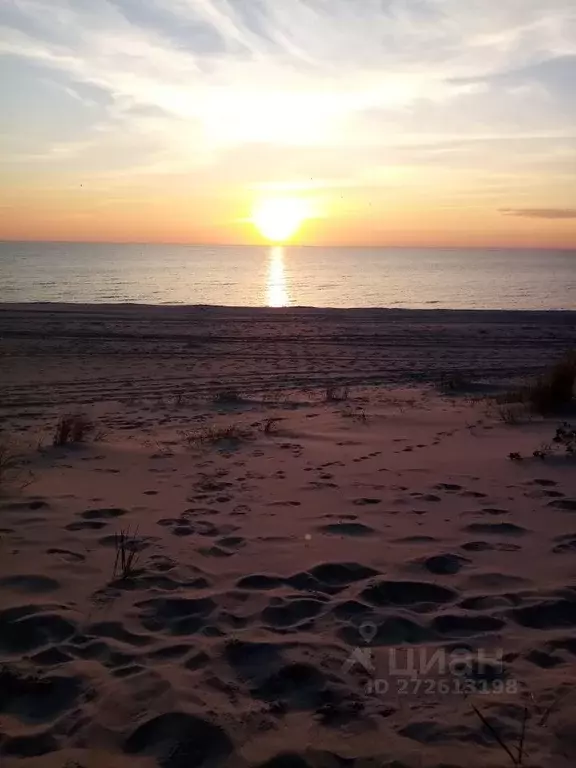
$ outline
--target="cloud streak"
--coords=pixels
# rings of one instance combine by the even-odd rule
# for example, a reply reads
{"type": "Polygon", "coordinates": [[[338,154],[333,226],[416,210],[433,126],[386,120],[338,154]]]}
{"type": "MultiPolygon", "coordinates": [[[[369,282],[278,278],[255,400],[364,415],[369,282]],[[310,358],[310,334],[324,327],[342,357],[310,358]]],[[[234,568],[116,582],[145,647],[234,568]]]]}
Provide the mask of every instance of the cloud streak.
{"type": "Polygon", "coordinates": [[[561,220],[566,219],[576,219],[576,208],[572,209],[550,208],[522,208],[518,209],[502,209],[501,212],[507,215],[512,216],[539,219],[561,220]]]}
{"type": "Polygon", "coordinates": [[[544,14],[540,2],[509,0],[504,11],[489,3],[437,0],[432,2],[364,0],[361,14],[351,0],[334,0],[329,4],[307,0],[289,0],[279,3],[268,0],[174,0],[162,3],[101,0],[96,4],[35,0],[13,0],[12,26],[4,26],[0,51],[41,63],[49,70],[65,74],[73,83],[96,85],[115,101],[114,115],[129,113],[134,107],[155,107],[170,119],[198,120],[210,143],[226,145],[270,140],[279,143],[311,144],[333,140],[346,132],[346,120],[369,110],[393,110],[401,132],[402,112],[423,104],[443,105],[482,91],[482,82],[466,81],[466,77],[488,78],[503,70],[532,63],[570,50],[569,33],[574,17],[568,0],[550,0],[544,14]],[[170,33],[182,27],[190,30],[187,44],[174,45],[170,33]],[[163,18],[163,24],[151,29],[150,18],[163,18]]]}

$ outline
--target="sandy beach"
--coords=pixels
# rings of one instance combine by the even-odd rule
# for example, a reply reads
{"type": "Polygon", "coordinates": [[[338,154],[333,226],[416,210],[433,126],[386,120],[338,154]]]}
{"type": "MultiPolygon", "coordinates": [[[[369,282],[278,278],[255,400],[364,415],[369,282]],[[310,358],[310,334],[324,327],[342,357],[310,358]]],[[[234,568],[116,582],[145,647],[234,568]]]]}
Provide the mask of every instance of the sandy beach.
{"type": "Polygon", "coordinates": [[[118,305],[0,305],[0,443],[10,457],[0,475],[0,763],[30,768],[436,768],[569,767],[576,762],[576,458],[553,441],[558,426],[571,415],[546,418],[497,407],[489,398],[539,374],[576,344],[576,313],[384,310],[260,309],[118,305]],[[54,446],[59,423],[65,416],[85,420],[84,440],[54,446]]]}

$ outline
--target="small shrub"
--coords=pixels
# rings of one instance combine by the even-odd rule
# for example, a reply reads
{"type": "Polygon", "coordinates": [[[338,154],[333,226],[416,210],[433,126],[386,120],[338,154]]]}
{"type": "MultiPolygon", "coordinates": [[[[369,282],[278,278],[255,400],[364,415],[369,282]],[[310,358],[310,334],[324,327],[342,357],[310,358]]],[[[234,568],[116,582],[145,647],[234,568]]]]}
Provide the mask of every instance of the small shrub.
{"type": "Polygon", "coordinates": [[[186,405],[186,397],[184,392],[177,392],[174,396],[174,407],[178,408],[183,406],[186,405]]]}
{"type": "Polygon", "coordinates": [[[261,398],[263,403],[278,403],[276,404],[288,402],[289,398],[289,393],[280,389],[269,389],[262,392],[261,398]]]}
{"type": "Polygon", "coordinates": [[[191,447],[209,443],[214,444],[223,441],[241,442],[251,439],[253,435],[250,429],[236,424],[232,424],[227,426],[218,426],[214,425],[196,430],[181,433],[183,438],[190,448],[191,447]]]}
{"type": "Polygon", "coordinates": [[[555,446],[564,448],[566,454],[572,456],[576,456],[576,428],[568,423],[565,423],[556,429],[556,433],[552,441],[555,446]]]}
{"type": "Polygon", "coordinates": [[[470,382],[466,379],[464,375],[458,372],[454,372],[452,373],[442,373],[440,379],[439,385],[441,390],[450,392],[459,391],[466,389],[470,386],[470,382]]]}
{"type": "Polygon", "coordinates": [[[526,403],[527,399],[527,389],[516,389],[518,390],[513,390],[496,395],[493,400],[497,405],[504,405],[526,403]]]}
{"type": "Polygon", "coordinates": [[[533,457],[544,461],[550,456],[553,451],[553,447],[551,443],[543,442],[539,448],[533,451],[533,457]]]}
{"type": "Polygon", "coordinates": [[[265,434],[269,434],[273,432],[275,428],[278,423],[284,420],[282,417],[271,417],[266,419],[262,424],[262,429],[265,434]]]}
{"type": "Polygon", "coordinates": [[[528,388],[527,399],[534,411],[542,415],[558,412],[570,404],[574,397],[574,387],[576,380],[576,353],[570,353],[552,367],[549,372],[540,377],[535,383],[528,388]]]}
{"type": "Polygon", "coordinates": [[[242,402],[242,398],[239,392],[235,390],[224,390],[218,392],[214,395],[213,402],[216,404],[227,405],[234,404],[238,404],[242,402]]]}
{"type": "Polygon", "coordinates": [[[333,385],[328,385],[325,390],[325,394],[324,398],[325,402],[343,402],[348,400],[349,396],[349,386],[333,385]]]}
{"type": "Polygon", "coordinates": [[[507,405],[498,405],[496,408],[496,412],[501,421],[509,425],[515,425],[519,423],[523,415],[525,415],[525,409],[520,403],[514,403],[507,405]]]}
{"type": "Polygon", "coordinates": [[[18,472],[18,467],[20,462],[20,458],[13,448],[10,443],[6,441],[7,442],[0,442],[0,489],[18,472]]]}
{"type": "Polygon", "coordinates": [[[348,418],[359,421],[363,423],[367,423],[368,419],[364,409],[362,407],[358,407],[355,409],[353,409],[347,405],[341,414],[343,418],[348,418]]]}
{"type": "Polygon", "coordinates": [[[93,442],[101,442],[106,440],[108,434],[107,430],[101,427],[97,429],[95,427],[93,434],[93,442]]]}
{"type": "Polygon", "coordinates": [[[83,414],[69,414],[61,417],[57,423],[53,439],[53,446],[63,446],[70,443],[75,443],[82,442],[93,432],[95,427],[94,423],[83,414]]]}

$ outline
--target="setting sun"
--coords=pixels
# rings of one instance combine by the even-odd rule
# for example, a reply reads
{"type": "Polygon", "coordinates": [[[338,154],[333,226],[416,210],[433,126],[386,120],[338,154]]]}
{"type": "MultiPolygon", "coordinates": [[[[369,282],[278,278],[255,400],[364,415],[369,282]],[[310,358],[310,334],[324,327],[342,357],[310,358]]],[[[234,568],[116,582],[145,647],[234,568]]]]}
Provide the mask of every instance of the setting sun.
{"type": "Polygon", "coordinates": [[[270,241],[283,242],[290,238],[298,229],[307,217],[307,207],[303,200],[292,198],[278,198],[263,201],[255,207],[252,218],[253,223],[262,235],[270,241]]]}

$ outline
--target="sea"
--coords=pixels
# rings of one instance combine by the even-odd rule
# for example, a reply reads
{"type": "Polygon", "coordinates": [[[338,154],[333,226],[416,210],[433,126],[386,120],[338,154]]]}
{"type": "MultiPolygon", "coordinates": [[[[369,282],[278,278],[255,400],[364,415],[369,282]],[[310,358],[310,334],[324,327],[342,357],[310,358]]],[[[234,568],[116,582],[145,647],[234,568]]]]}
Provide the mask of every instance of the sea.
{"type": "Polygon", "coordinates": [[[0,242],[0,302],[138,303],[164,305],[210,305],[237,306],[363,308],[374,307],[531,310],[576,310],[576,250],[371,248],[278,246],[230,246],[32,242],[0,242]]]}

